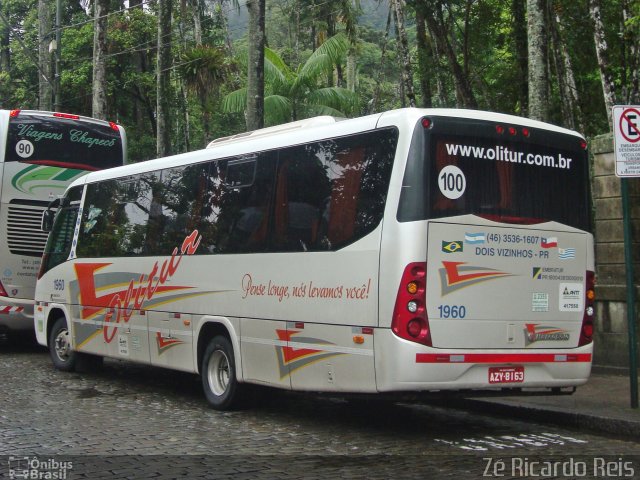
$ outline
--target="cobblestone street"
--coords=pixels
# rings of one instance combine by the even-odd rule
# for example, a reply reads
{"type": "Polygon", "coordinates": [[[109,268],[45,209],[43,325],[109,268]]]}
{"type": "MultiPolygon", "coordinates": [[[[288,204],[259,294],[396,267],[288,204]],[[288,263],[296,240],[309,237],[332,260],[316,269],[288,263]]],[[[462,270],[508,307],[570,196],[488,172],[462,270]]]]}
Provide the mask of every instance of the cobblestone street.
{"type": "Polygon", "coordinates": [[[17,479],[15,467],[30,457],[42,462],[52,458],[57,462],[72,462],[66,478],[465,478],[482,478],[489,460],[514,458],[581,459],[590,466],[588,478],[598,478],[591,467],[595,457],[605,457],[609,462],[632,461],[638,473],[640,448],[635,442],[592,435],[556,427],[426,405],[351,402],[341,398],[259,390],[255,406],[238,412],[218,412],[207,408],[197,376],[108,360],[100,373],[67,373],[55,371],[45,350],[31,346],[14,347],[0,342],[2,397],[0,415],[0,476],[8,477],[9,466],[17,479]]]}

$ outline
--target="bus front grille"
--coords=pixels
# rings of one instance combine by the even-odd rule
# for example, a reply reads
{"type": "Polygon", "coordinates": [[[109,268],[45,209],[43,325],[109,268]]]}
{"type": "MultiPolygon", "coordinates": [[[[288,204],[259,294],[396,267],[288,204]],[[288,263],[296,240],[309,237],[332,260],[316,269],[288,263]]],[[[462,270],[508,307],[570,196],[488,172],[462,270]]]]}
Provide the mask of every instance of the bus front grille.
{"type": "Polygon", "coordinates": [[[7,242],[9,249],[12,254],[36,257],[41,257],[44,250],[48,235],[48,233],[41,231],[41,225],[42,215],[47,206],[47,202],[40,202],[13,200],[8,207],[7,232],[7,242]]]}

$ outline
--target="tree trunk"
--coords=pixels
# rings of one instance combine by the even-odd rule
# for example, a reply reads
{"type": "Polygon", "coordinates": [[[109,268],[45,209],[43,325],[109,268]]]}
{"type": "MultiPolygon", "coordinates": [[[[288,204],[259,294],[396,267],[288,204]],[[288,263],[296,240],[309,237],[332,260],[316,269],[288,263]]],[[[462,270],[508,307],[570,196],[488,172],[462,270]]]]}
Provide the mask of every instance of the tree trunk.
{"type": "Polygon", "coordinates": [[[547,28],[545,19],[547,10],[546,5],[548,0],[527,0],[528,33],[529,43],[528,47],[529,85],[529,116],[533,119],[543,121],[549,121],[548,96],[548,48],[546,32],[547,28]]]}
{"type": "Polygon", "coordinates": [[[52,83],[53,79],[52,68],[53,64],[52,60],[52,56],[49,50],[49,46],[52,39],[53,26],[52,15],[52,4],[50,0],[38,0],[38,17],[39,29],[38,36],[39,48],[38,53],[39,75],[39,110],[51,111],[53,107],[52,103],[53,99],[52,83]]]}
{"type": "Polygon", "coordinates": [[[558,82],[560,93],[563,118],[565,127],[584,131],[577,90],[570,56],[566,44],[563,39],[562,23],[559,14],[550,8],[550,29],[554,46],[552,50],[558,78],[558,82]]]}
{"type": "Polygon", "coordinates": [[[380,62],[380,65],[376,73],[376,78],[373,96],[369,103],[368,113],[377,113],[378,104],[382,80],[383,69],[385,61],[385,57],[391,23],[392,15],[391,7],[390,6],[388,14],[385,31],[382,42],[380,62]]]}
{"type": "Polygon", "coordinates": [[[300,54],[300,48],[301,24],[300,19],[301,9],[300,0],[295,0],[294,6],[295,12],[295,35],[294,54],[293,59],[296,66],[299,62],[300,54]]]}
{"type": "MultiPolygon", "coordinates": [[[[178,115],[176,115],[176,142],[174,146],[174,151],[189,151],[191,142],[190,139],[190,120],[188,96],[185,78],[179,78],[179,94],[178,103],[179,101],[178,115]]],[[[179,34],[182,39],[182,50],[188,50],[187,30],[185,23],[187,18],[188,0],[181,0],[180,9],[180,16],[178,24],[178,28],[179,34]]],[[[194,21],[194,38],[198,46],[201,46],[201,37],[198,43],[198,30],[197,25],[199,22],[199,14],[195,11],[199,8],[196,0],[193,2],[189,1],[189,5],[194,21]],[[198,21],[195,20],[198,16],[198,21]]]]}
{"type": "Polygon", "coordinates": [[[435,40],[437,53],[446,55],[456,89],[456,97],[459,106],[466,108],[477,109],[477,104],[469,78],[465,73],[463,68],[459,63],[451,42],[449,40],[449,32],[445,24],[439,2],[435,6],[430,3],[422,5],[425,10],[425,19],[432,38],[435,40]]]}
{"type": "Polygon", "coordinates": [[[615,95],[615,87],[610,65],[607,44],[605,37],[605,32],[601,14],[600,0],[589,0],[589,10],[594,26],[594,39],[600,75],[603,89],[603,93],[606,112],[610,130],[612,127],[611,121],[612,109],[616,102],[615,95]]]}
{"type": "Polygon", "coordinates": [[[197,46],[202,46],[202,36],[201,13],[200,4],[199,0],[191,0],[194,25],[194,38],[197,46]]]}
{"type": "Polygon", "coordinates": [[[357,63],[357,48],[358,38],[357,17],[358,11],[351,4],[352,0],[341,0],[341,10],[338,14],[342,19],[349,42],[349,48],[347,55],[346,81],[348,90],[355,92],[356,85],[357,63]]]}
{"type": "Polygon", "coordinates": [[[525,0],[512,0],[513,29],[515,54],[516,58],[516,72],[519,112],[523,116],[528,116],[528,62],[527,39],[526,14],[526,5],[525,0]]]}
{"type": "Polygon", "coordinates": [[[247,132],[264,127],[264,58],[265,36],[265,0],[247,0],[247,6],[249,13],[249,42],[248,63],[247,86],[247,99],[246,120],[247,132]]]}
{"type": "MultiPolygon", "coordinates": [[[[191,145],[190,132],[191,134],[188,97],[187,90],[184,79],[180,83],[180,91],[182,103],[181,109],[183,114],[183,123],[184,121],[183,133],[184,151],[191,151],[191,145]]],[[[204,132],[205,148],[207,143],[207,133],[206,128],[204,132]]]]}
{"type": "Polygon", "coordinates": [[[170,94],[171,43],[171,24],[172,0],[162,0],[158,2],[158,37],[157,41],[158,45],[157,64],[157,153],[158,157],[166,156],[171,154],[170,136],[171,132],[170,104],[169,100],[170,94]]]}
{"type": "Polygon", "coordinates": [[[405,27],[404,10],[406,7],[404,0],[391,0],[391,6],[393,7],[396,25],[398,31],[400,56],[402,64],[402,84],[404,88],[404,95],[407,97],[410,107],[416,107],[415,95],[413,87],[413,77],[406,30],[405,27]]]}
{"type": "Polygon", "coordinates": [[[430,51],[428,44],[424,15],[421,9],[416,9],[416,33],[418,60],[419,75],[422,100],[421,104],[423,108],[428,108],[432,107],[432,93],[430,79],[430,64],[433,64],[433,59],[430,59],[430,51]]]}
{"type": "Polygon", "coordinates": [[[356,84],[357,60],[356,51],[354,47],[350,47],[347,56],[347,89],[351,91],[351,92],[355,92],[356,84]]]}
{"type": "MultiPolygon", "coordinates": [[[[147,118],[151,119],[151,129],[155,135],[157,132],[154,114],[149,115],[149,110],[147,92],[143,92],[139,85],[133,85],[132,88],[135,92],[132,97],[134,101],[132,106],[137,128],[141,131],[144,131],[147,118]]],[[[141,75],[147,71],[148,59],[148,55],[147,51],[138,51],[133,54],[132,60],[136,73],[141,75]]],[[[142,0],[129,0],[129,9],[138,8],[142,10],[143,7],[142,0]]],[[[154,113],[153,108],[151,108],[151,113],[154,113]]]]}
{"type": "Polygon", "coordinates": [[[106,76],[107,31],[108,18],[109,0],[94,0],[94,33],[93,56],[93,72],[92,95],[92,117],[100,119],[107,119],[106,76]]]}
{"type": "Polygon", "coordinates": [[[630,88],[628,88],[626,102],[628,104],[636,105],[640,103],[640,86],[639,71],[640,67],[639,63],[640,49],[640,38],[637,33],[637,30],[628,24],[632,16],[629,2],[625,0],[623,3],[623,18],[625,25],[623,35],[624,47],[628,52],[628,69],[630,73],[630,78],[629,80],[630,88]]]}
{"type": "Polygon", "coordinates": [[[10,26],[1,21],[0,26],[0,71],[5,72],[9,72],[11,65],[10,38],[10,26]]]}

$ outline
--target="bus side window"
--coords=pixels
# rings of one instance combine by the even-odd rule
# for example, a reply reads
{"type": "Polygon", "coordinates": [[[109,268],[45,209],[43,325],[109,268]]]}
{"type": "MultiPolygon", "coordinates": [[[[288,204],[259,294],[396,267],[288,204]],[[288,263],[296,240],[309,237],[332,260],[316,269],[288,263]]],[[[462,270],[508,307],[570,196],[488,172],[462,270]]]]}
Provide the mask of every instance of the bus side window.
{"type": "Polygon", "coordinates": [[[79,258],[89,258],[94,257],[107,256],[113,253],[112,244],[110,241],[110,237],[107,232],[109,227],[108,216],[111,211],[110,204],[115,194],[115,182],[106,182],[97,184],[88,184],[85,201],[85,207],[83,211],[81,228],[79,232],[79,238],[76,253],[79,258]]]}
{"type": "Polygon", "coordinates": [[[341,248],[371,232],[382,220],[397,137],[397,131],[385,130],[283,149],[279,153],[279,165],[275,197],[274,228],[272,247],[274,251],[323,251],[341,248]]]}
{"type": "MultiPolygon", "coordinates": [[[[267,245],[275,170],[275,157],[270,153],[262,153],[254,160],[255,166],[255,176],[252,184],[243,186],[241,179],[247,180],[246,176],[236,177],[231,186],[224,177],[224,185],[219,203],[219,213],[216,220],[217,241],[216,246],[218,253],[249,253],[266,251],[267,245]]],[[[224,162],[220,162],[222,171],[230,172],[225,167],[224,162]]],[[[247,168],[246,164],[243,169],[247,168]]]]}
{"type": "Polygon", "coordinates": [[[317,242],[322,209],[331,187],[325,169],[319,160],[314,154],[314,150],[309,145],[304,147],[297,147],[281,151],[279,157],[279,166],[275,199],[273,249],[277,251],[306,251],[311,249],[317,242]]]}
{"type": "Polygon", "coordinates": [[[154,188],[158,180],[158,174],[154,172],[149,172],[135,177],[132,181],[118,184],[118,205],[110,222],[115,227],[116,247],[122,256],[131,256],[145,254],[145,246],[147,242],[147,225],[158,206],[154,201],[154,188]]]}
{"type": "Polygon", "coordinates": [[[349,241],[354,235],[356,228],[356,222],[358,210],[358,201],[360,194],[362,176],[364,168],[364,147],[360,146],[353,148],[348,148],[336,153],[332,161],[336,165],[331,169],[337,173],[332,181],[332,188],[329,206],[327,229],[327,238],[331,245],[342,244],[349,241]]]}
{"type": "Polygon", "coordinates": [[[83,213],[83,226],[80,230],[77,252],[78,256],[90,258],[113,256],[129,256],[143,254],[147,232],[147,225],[152,203],[151,190],[156,174],[153,172],[121,180],[113,180],[88,185],[85,203],[90,206],[83,213]]]}

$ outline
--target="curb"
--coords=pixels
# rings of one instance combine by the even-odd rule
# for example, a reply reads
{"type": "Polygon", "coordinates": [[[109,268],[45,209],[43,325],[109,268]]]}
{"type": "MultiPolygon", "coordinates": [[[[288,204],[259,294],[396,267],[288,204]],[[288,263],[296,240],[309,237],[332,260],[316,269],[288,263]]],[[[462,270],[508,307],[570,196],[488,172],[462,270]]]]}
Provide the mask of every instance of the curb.
{"type": "Polygon", "coordinates": [[[559,425],[573,428],[579,430],[602,434],[612,435],[640,441],[640,421],[600,416],[561,409],[553,409],[538,407],[530,405],[512,405],[492,401],[472,399],[457,399],[447,402],[446,406],[469,411],[503,417],[507,414],[512,417],[547,424],[559,425]]]}

